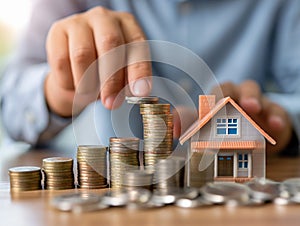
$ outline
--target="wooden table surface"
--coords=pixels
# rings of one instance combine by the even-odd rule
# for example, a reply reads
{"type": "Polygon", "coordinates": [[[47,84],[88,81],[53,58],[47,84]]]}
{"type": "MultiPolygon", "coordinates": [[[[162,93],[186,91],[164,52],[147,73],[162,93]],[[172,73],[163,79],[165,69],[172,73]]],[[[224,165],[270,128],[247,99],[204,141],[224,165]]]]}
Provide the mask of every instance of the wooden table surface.
{"type": "MultiPolygon", "coordinates": [[[[40,226],[44,225],[65,226],[106,225],[104,226],[135,225],[170,225],[174,226],[179,225],[220,225],[224,226],[241,225],[249,225],[254,226],[261,225],[265,226],[290,225],[300,225],[300,205],[296,206],[278,206],[271,204],[259,207],[236,207],[214,206],[206,208],[190,209],[183,209],[172,206],[151,210],[131,210],[123,208],[113,208],[102,211],[80,214],[76,214],[57,211],[48,204],[54,195],[72,192],[72,190],[64,191],[40,191],[24,192],[20,194],[11,194],[9,190],[9,185],[7,181],[7,168],[20,165],[33,165],[40,166],[42,158],[53,156],[66,156],[73,157],[74,153],[61,153],[50,150],[35,150],[19,154],[0,162],[1,173],[0,192],[0,226],[40,226]]],[[[272,156],[267,156],[267,177],[274,180],[281,181],[288,178],[295,177],[300,177],[300,158],[287,158],[272,156]]]]}

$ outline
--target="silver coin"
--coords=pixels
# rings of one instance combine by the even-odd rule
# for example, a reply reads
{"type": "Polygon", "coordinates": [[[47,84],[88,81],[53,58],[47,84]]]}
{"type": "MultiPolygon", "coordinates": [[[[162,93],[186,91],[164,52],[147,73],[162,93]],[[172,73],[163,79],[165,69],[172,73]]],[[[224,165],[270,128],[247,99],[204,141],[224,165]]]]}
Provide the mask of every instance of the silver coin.
{"type": "Polygon", "coordinates": [[[114,190],[110,190],[105,193],[102,199],[102,203],[106,204],[107,205],[115,207],[124,206],[128,203],[129,199],[128,191],[124,189],[116,189],[114,190]]]}
{"type": "Polygon", "coordinates": [[[201,192],[204,198],[208,201],[217,204],[222,204],[227,202],[231,200],[233,200],[241,202],[248,202],[248,201],[250,197],[250,192],[249,188],[245,185],[231,182],[216,182],[214,183],[208,183],[200,189],[201,192]]]}
{"type": "Polygon", "coordinates": [[[79,192],[81,193],[76,193],[66,194],[54,197],[51,202],[51,205],[55,208],[62,211],[72,211],[72,208],[75,206],[83,206],[87,205],[98,204],[101,200],[101,196],[99,195],[94,194],[90,193],[85,193],[79,192]]]}
{"type": "Polygon", "coordinates": [[[143,97],[129,96],[131,97],[127,96],[126,95],[125,100],[128,102],[126,103],[133,104],[147,104],[147,103],[151,104],[158,103],[159,99],[160,98],[153,96],[143,97]]]}
{"type": "Polygon", "coordinates": [[[275,198],[279,196],[280,192],[280,188],[279,190],[280,183],[263,178],[257,178],[245,184],[250,188],[250,191],[251,199],[264,202],[271,201],[275,198]]]}
{"type": "Polygon", "coordinates": [[[289,197],[296,196],[300,195],[300,178],[291,178],[282,182],[280,188],[281,192],[284,194],[285,191],[286,193],[289,197]]]}
{"type": "Polygon", "coordinates": [[[19,167],[14,167],[9,169],[9,172],[12,173],[23,173],[27,172],[31,173],[36,172],[40,172],[41,168],[40,167],[30,166],[21,166],[19,167]]]}
{"type": "Polygon", "coordinates": [[[213,205],[211,204],[213,203],[206,201],[208,200],[203,199],[203,197],[199,197],[195,199],[181,198],[177,200],[176,199],[175,206],[183,208],[192,208],[205,207],[213,205]]]}
{"type": "Polygon", "coordinates": [[[78,214],[86,212],[92,212],[102,210],[109,208],[109,206],[105,204],[100,201],[100,202],[93,204],[84,205],[80,205],[76,204],[73,206],[71,211],[74,213],[78,214]]]}

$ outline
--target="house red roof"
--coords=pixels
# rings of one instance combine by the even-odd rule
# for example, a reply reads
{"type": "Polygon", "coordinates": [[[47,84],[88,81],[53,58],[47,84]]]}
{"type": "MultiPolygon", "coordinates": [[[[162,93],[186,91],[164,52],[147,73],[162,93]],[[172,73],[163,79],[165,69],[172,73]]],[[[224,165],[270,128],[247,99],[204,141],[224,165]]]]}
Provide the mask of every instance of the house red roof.
{"type": "Polygon", "coordinates": [[[179,139],[180,143],[183,144],[202,128],[214,115],[228,103],[231,103],[233,107],[237,110],[261,133],[262,137],[263,135],[271,144],[275,145],[276,141],[271,137],[258,125],[250,118],[247,114],[234,100],[229,97],[224,97],[226,98],[223,98],[219,101],[216,104],[210,111],[210,112],[205,115],[202,119],[199,119],[192,124],[184,133],[179,139]]]}

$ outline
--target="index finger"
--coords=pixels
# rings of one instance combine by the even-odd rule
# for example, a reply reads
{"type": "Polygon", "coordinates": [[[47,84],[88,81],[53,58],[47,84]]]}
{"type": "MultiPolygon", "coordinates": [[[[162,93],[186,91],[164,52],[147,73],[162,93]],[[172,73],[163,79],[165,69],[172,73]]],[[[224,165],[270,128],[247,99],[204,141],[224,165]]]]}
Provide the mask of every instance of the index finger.
{"type": "Polygon", "coordinates": [[[126,50],[127,58],[127,77],[130,89],[133,95],[138,96],[147,96],[150,94],[152,86],[152,78],[151,80],[152,70],[150,60],[151,60],[149,47],[146,41],[145,42],[146,38],[142,30],[135,19],[131,14],[127,13],[119,14],[120,22],[124,37],[125,43],[129,43],[126,50]]]}

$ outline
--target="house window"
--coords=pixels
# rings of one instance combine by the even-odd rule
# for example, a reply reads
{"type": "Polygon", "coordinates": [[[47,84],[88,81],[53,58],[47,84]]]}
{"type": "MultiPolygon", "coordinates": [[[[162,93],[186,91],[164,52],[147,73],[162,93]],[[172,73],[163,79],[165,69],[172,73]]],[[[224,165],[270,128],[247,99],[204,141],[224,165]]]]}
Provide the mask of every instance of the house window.
{"type": "Polygon", "coordinates": [[[238,154],[238,168],[241,169],[248,169],[248,160],[249,162],[248,158],[248,154],[238,154]]]}
{"type": "Polygon", "coordinates": [[[238,135],[238,119],[236,118],[227,118],[229,119],[223,118],[217,118],[216,123],[217,135],[238,135]]]}

